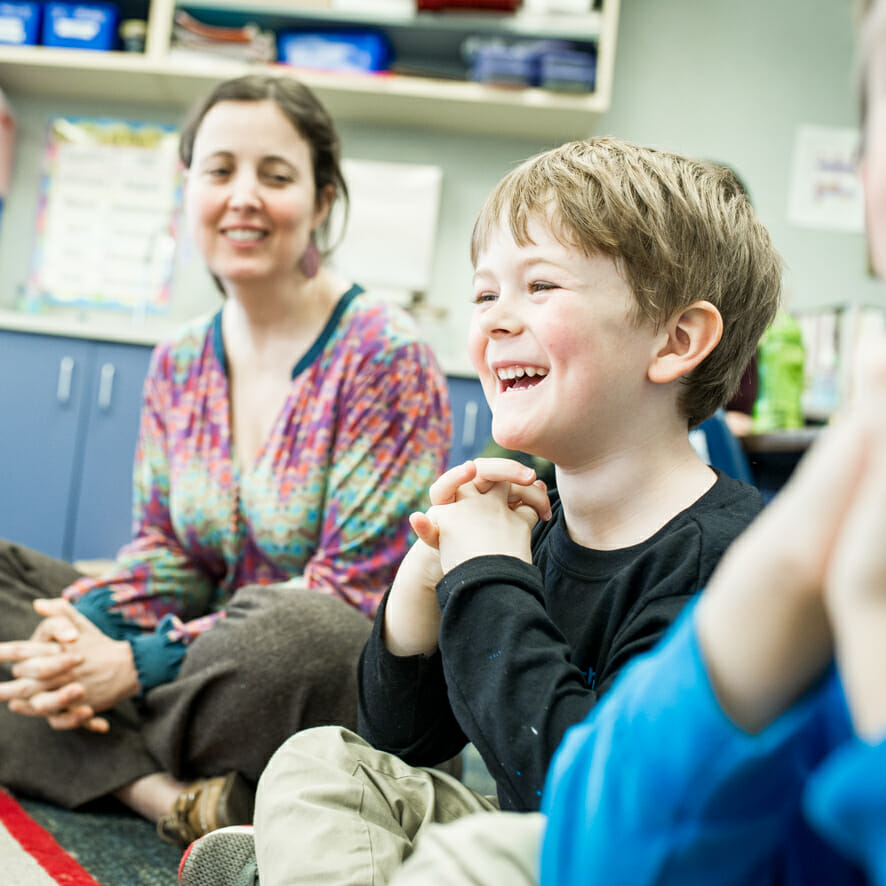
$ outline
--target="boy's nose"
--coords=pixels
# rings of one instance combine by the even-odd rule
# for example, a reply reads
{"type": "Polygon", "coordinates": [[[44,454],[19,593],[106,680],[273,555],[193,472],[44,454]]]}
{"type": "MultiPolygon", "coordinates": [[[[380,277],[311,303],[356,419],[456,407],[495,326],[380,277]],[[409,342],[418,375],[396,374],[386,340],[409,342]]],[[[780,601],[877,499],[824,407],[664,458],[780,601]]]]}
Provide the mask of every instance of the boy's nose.
{"type": "Polygon", "coordinates": [[[491,336],[514,334],[522,329],[523,322],[516,299],[501,293],[497,298],[481,316],[481,326],[486,335],[491,336]]]}

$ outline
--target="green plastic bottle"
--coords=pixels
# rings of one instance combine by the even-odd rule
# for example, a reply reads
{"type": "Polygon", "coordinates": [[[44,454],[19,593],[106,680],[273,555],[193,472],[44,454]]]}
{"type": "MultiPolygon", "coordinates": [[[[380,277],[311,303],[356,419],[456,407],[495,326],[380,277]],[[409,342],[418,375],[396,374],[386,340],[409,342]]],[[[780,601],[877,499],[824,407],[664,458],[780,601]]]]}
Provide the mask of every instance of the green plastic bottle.
{"type": "Polygon", "coordinates": [[[755,434],[803,427],[805,423],[802,405],[802,396],[804,389],[804,369],[805,353],[801,330],[795,319],[786,310],[781,310],[762,337],[758,351],[758,392],[753,411],[753,426],[755,434]]]}

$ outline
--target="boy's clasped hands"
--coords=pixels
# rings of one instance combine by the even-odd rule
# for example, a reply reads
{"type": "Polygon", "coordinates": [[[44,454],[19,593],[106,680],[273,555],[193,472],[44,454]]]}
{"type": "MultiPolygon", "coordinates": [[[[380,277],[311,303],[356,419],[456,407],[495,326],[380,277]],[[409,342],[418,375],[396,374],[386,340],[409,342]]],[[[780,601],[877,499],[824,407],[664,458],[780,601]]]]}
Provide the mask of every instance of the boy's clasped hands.
{"type": "Polygon", "coordinates": [[[0,661],[15,663],[12,668],[13,679],[0,682],[0,702],[8,703],[10,710],[21,715],[45,718],[52,729],[65,730],[82,727],[95,732],[108,732],[109,723],[97,714],[138,693],[138,680],[129,643],[108,637],[65,599],[35,599],[33,608],[44,617],[28,640],[0,643],[0,661]]]}
{"type": "Polygon", "coordinates": [[[545,483],[537,478],[534,470],[516,461],[500,458],[477,458],[451,468],[429,488],[431,507],[425,512],[415,512],[410,517],[410,523],[418,539],[406,556],[397,574],[388,603],[385,626],[385,643],[397,655],[432,654],[436,649],[440,623],[440,612],[435,587],[445,573],[469,559],[485,555],[513,556],[531,564],[531,532],[538,521],[551,519],[551,509],[545,483]]]}

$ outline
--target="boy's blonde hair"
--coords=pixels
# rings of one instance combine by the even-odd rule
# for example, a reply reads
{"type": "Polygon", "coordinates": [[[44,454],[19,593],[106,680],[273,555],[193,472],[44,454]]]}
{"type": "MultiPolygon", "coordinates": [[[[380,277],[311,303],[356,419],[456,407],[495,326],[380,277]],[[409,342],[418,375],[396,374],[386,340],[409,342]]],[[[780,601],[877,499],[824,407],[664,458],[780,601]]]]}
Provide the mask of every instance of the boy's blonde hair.
{"type": "Polygon", "coordinates": [[[735,176],[727,168],[611,138],[597,138],[567,144],[529,159],[502,179],[486,200],[474,225],[470,253],[474,265],[494,229],[505,223],[518,244],[528,244],[528,221],[542,215],[564,245],[613,258],[636,298],[635,322],[650,321],[656,328],[697,300],[708,300],[720,310],[724,327],[721,341],[700,365],[684,378],[678,406],[691,428],[710,416],[733,396],[757,346],[758,340],[775,315],[780,302],[782,261],[735,176]]]}

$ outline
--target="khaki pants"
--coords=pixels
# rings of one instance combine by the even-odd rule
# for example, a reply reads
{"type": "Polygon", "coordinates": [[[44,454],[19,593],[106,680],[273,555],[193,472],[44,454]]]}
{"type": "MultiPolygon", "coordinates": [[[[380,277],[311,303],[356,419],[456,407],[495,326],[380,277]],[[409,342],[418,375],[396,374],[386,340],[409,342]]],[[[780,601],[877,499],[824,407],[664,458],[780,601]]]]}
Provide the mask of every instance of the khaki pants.
{"type": "Polygon", "coordinates": [[[432,823],[445,824],[475,813],[497,812],[495,800],[480,795],[451,776],[436,769],[412,767],[395,756],[377,750],[350,731],[337,727],[322,727],[304,731],[289,738],[272,757],[259,782],[255,815],[256,852],[261,886],[283,886],[287,884],[316,884],[320,886],[381,886],[388,883],[432,823]]]}
{"type": "Polygon", "coordinates": [[[391,886],[510,886],[537,886],[539,874],[539,855],[546,818],[539,813],[494,812],[472,815],[447,825],[432,825],[423,833],[415,851],[390,881],[391,886]]]}

